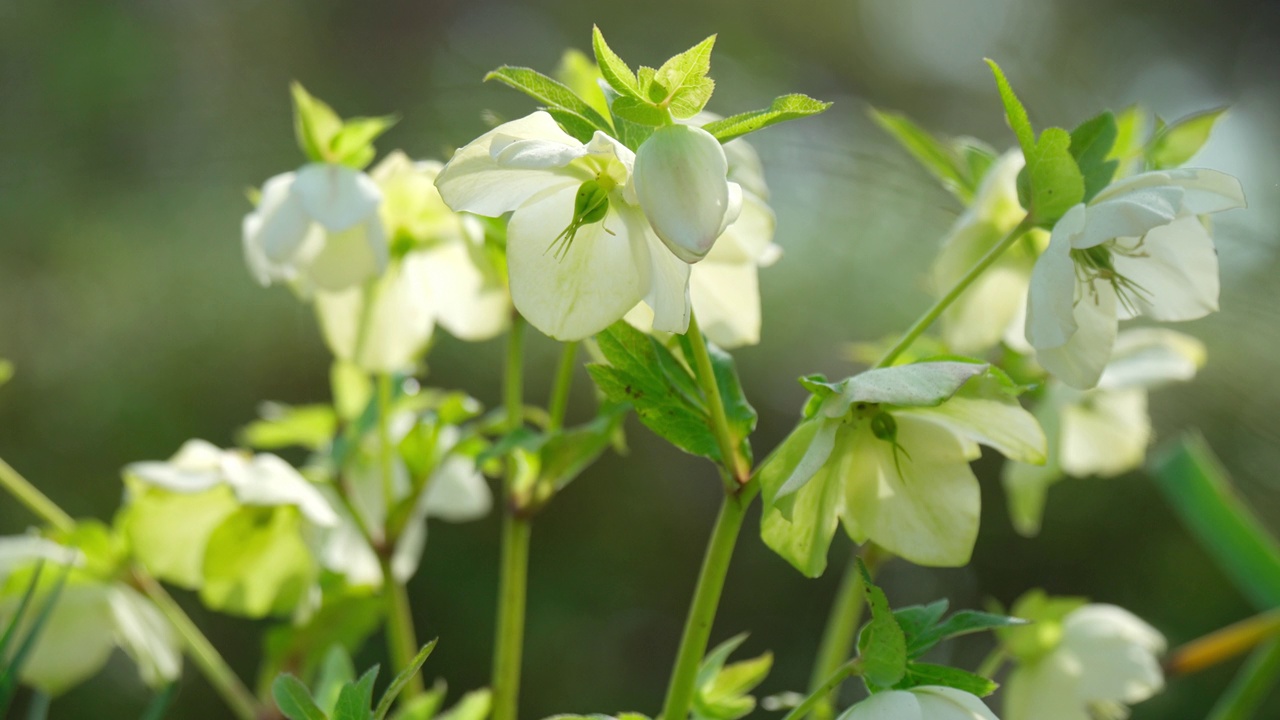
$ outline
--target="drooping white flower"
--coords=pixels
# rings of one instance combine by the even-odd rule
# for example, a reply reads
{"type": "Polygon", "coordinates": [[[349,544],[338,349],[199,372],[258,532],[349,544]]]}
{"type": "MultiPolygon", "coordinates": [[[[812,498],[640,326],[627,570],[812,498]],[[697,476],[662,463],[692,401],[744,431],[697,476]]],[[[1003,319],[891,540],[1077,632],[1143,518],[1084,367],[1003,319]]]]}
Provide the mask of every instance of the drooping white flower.
{"type": "MultiPolygon", "coordinates": [[[[740,214],[725,230],[705,258],[692,266],[690,274],[690,299],[702,332],[713,342],[725,349],[758,344],[761,330],[761,305],[758,276],[759,268],[772,265],[782,254],[781,248],[772,243],[776,222],[775,215],[767,203],[768,193],[758,155],[745,140],[737,139],[722,146],[728,161],[728,177],[741,186],[743,200],[740,214]]],[[[626,315],[628,322],[645,331],[651,331],[653,314],[646,304],[642,303],[626,315]]]]}
{"type": "Polygon", "coordinates": [[[1049,245],[1034,267],[1027,308],[1026,335],[1041,365],[1072,387],[1087,389],[1096,385],[1111,354],[1119,320],[1144,315],[1160,321],[1183,321],[1199,318],[1217,309],[1219,288],[1217,255],[1211,235],[1198,216],[1246,206],[1238,180],[1213,170],[1185,168],[1136,175],[1108,186],[1089,203],[1075,206],[1055,224],[1049,245]]]}
{"type": "Polygon", "coordinates": [[[1165,650],[1165,639],[1158,631],[1128,611],[1114,605],[1090,604],[1072,611],[1061,621],[1060,641],[1040,657],[1017,658],[1018,664],[1005,682],[1005,720],[1090,720],[1128,717],[1128,706],[1147,700],[1163,688],[1163,676],[1157,656],[1165,650]]]}
{"type": "Polygon", "coordinates": [[[182,670],[181,651],[172,627],[152,602],[127,584],[98,573],[94,564],[83,562],[81,552],[46,539],[29,536],[0,537],[0,629],[9,625],[38,563],[43,563],[40,588],[32,607],[25,612],[24,633],[58,577],[66,573],[66,580],[22,670],[21,681],[51,695],[58,695],[97,673],[107,662],[113,650],[119,647],[133,660],[143,681],[155,688],[178,678],[182,670]]]}
{"type": "Polygon", "coordinates": [[[892,690],[879,692],[851,707],[841,714],[838,720],[999,720],[978,697],[967,692],[944,686],[919,686],[906,690],[892,690]]]}
{"type": "Polygon", "coordinates": [[[836,384],[809,382],[816,406],[761,470],[760,481],[766,508],[762,518],[762,537],[768,545],[807,575],[816,576],[825,568],[826,553],[838,520],[855,542],[872,541],[916,564],[935,566],[959,566],[968,562],[978,533],[981,490],[969,464],[980,456],[979,443],[991,446],[1011,458],[1033,463],[1043,462],[1046,442],[1039,425],[983,363],[929,362],[868,371],[836,384]]]}
{"type": "Polygon", "coordinates": [[[689,266],[671,253],[653,231],[637,203],[631,183],[634,153],[600,131],[585,145],[564,132],[547,113],[541,111],[497,127],[456,152],[437,177],[439,192],[451,209],[489,216],[512,212],[508,225],[507,261],[514,306],[540,331],[561,341],[586,338],[612,324],[643,299],[654,309],[656,329],[684,333],[689,317],[688,283],[689,266]]]}
{"type": "Polygon", "coordinates": [[[1048,488],[1063,477],[1114,477],[1141,467],[1153,434],[1147,409],[1148,391],[1170,383],[1190,380],[1205,361],[1205,348],[1199,340],[1173,330],[1152,327],[1128,329],[1118,334],[1112,357],[1094,390],[1081,391],[1050,379],[1034,412],[1047,434],[1049,446],[1048,461],[1043,467],[1014,462],[1005,463],[1003,479],[1015,528],[1024,535],[1035,535],[1039,530],[1048,488]]]}
{"type": "Polygon", "coordinates": [[[445,205],[433,183],[442,166],[435,162],[413,162],[401,152],[392,153],[370,172],[382,193],[380,216],[392,243],[407,246],[373,287],[353,287],[337,292],[318,292],[314,300],[324,336],[334,355],[375,373],[410,370],[429,341],[437,322],[460,340],[477,341],[494,337],[506,328],[510,315],[510,301],[504,281],[484,258],[484,232],[475,218],[455,213],[445,205]],[[366,302],[374,303],[366,314],[366,302]]]}
{"type": "MultiPolygon", "coordinates": [[[[1044,232],[1036,230],[1006,251],[957,298],[942,316],[942,333],[947,346],[957,353],[974,354],[983,352],[999,342],[1014,322],[1020,320],[1035,259],[1046,238],[1044,232]]],[[[942,296],[951,290],[991,248],[1011,232],[1025,216],[1017,195],[1016,179],[1025,163],[1021,151],[1014,149],[1001,156],[986,173],[971,203],[950,228],[931,270],[931,285],[935,295],[942,296]]]]}
{"type": "Polygon", "coordinates": [[[672,124],[657,129],[640,146],[635,156],[634,192],[645,215],[659,237],[676,256],[688,263],[695,263],[707,256],[719,237],[738,216],[743,200],[741,187],[728,179],[728,160],[720,142],[708,132],[694,125],[672,124]]]}
{"type": "Polygon", "coordinates": [[[378,214],[381,192],[369,176],[352,168],[332,163],[312,163],[296,171],[275,176],[264,184],[258,206],[244,218],[242,229],[245,257],[253,274],[263,286],[280,281],[292,283],[304,296],[314,290],[339,291],[356,286],[381,273],[388,260],[386,237],[378,214]]]}

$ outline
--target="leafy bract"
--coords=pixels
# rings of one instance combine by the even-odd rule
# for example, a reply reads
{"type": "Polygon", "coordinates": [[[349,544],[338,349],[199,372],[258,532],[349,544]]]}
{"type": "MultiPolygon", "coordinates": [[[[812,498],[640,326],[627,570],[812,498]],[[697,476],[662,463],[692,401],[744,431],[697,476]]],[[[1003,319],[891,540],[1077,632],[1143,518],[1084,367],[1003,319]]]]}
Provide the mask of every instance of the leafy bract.
{"type": "Polygon", "coordinates": [[[1145,154],[1148,165],[1153,169],[1160,170],[1178,167],[1190,160],[1207,141],[1214,126],[1226,111],[1226,106],[1193,114],[1172,122],[1158,131],[1145,148],[1145,154]]]}
{"type": "Polygon", "coordinates": [[[802,94],[788,94],[774,99],[768,108],[734,115],[708,123],[702,128],[724,143],[778,123],[820,114],[830,107],[831,103],[817,100],[802,94]]]}
{"type": "Polygon", "coordinates": [[[871,108],[868,115],[889,134],[950,192],[966,205],[971,202],[985,173],[995,156],[991,149],[973,140],[965,139],[945,140],[930,133],[900,113],[871,108]]]}
{"type": "Polygon", "coordinates": [[[720,644],[709,653],[700,666],[696,681],[696,691],[692,708],[693,717],[702,720],[736,720],[751,712],[755,707],[755,698],[747,694],[764,680],[772,666],[772,654],[767,652],[755,658],[726,665],[727,659],[746,639],[745,632],[720,644]]]}
{"type": "Polygon", "coordinates": [[[608,121],[564,84],[533,69],[513,66],[502,66],[487,74],[484,81],[496,80],[526,94],[544,104],[547,110],[565,129],[568,133],[584,143],[589,141],[596,130],[611,133],[612,129],[608,121]]]}
{"type": "Polygon", "coordinates": [[[316,562],[301,533],[301,517],[297,509],[291,506],[264,507],[245,506],[232,513],[209,534],[203,562],[203,584],[200,591],[202,601],[210,607],[225,612],[253,618],[293,613],[308,591],[316,576],[316,562]]]}
{"type": "Polygon", "coordinates": [[[433,640],[421,648],[407,667],[402,670],[392,681],[382,696],[373,712],[373,720],[383,720],[387,715],[396,699],[413,677],[417,674],[421,667],[437,645],[438,640],[433,640]]]}
{"type": "Polygon", "coordinates": [[[910,662],[907,667],[903,680],[896,685],[894,689],[907,689],[920,686],[943,686],[957,689],[979,697],[988,696],[999,687],[997,683],[987,678],[959,668],[928,663],[910,662]]]}
{"type": "Polygon", "coordinates": [[[372,144],[374,140],[393,126],[399,120],[393,116],[353,118],[343,121],[329,105],[311,95],[300,83],[294,82],[291,87],[295,113],[295,132],[300,148],[310,161],[341,164],[361,170],[372,161],[376,154],[372,144]]]}
{"type": "Polygon", "coordinates": [[[1083,177],[1085,190],[1083,200],[1087,202],[1112,181],[1119,164],[1118,160],[1112,159],[1110,153],[1116,142],[1118,130],[1115,117],[1109,110],[1086,121],[1071,131],[1070,152],[1076,162],[1083,177]]]}
{"type": "Polygon", "coordinates": [[[275,680],[272,686],[272,696],[281,712],[290,720],[329,720],[312,697],[309,690],[303,682],[293,675],[282,675],[275,680]]]}
{"type": "Polygon", "coordinates": [[[606,82],[617,92],[623,96],[640,98],[636,75],[622,59],[608,46],[599,27],[593,25],[593,49],[597,65],[606,82]]]}
{"type": "Polygon", "coordinates": [[[296,446],[315,451],[321,450],[329,445],[337,429],[338,418],[331,406],[316,404],[312,405],[294,406],[265,401],[259,408],[260,419],[252,422],[242,428],[238,436],[238,442],[243,446],[264,450],[273,450],[296,446]]]}
{"type": "Polygon", "coordinates": [[[859,640],[859,655],[863,671],[862,676],[869,688],[874,689],[892,687],[902,680],[906,672],[908,658],[905,635],[889,606],[888,600],[883,590],[872,582],[864,566],[860,566],[868,605],[871,611],[871,621],[863,628],[859,640]]]}

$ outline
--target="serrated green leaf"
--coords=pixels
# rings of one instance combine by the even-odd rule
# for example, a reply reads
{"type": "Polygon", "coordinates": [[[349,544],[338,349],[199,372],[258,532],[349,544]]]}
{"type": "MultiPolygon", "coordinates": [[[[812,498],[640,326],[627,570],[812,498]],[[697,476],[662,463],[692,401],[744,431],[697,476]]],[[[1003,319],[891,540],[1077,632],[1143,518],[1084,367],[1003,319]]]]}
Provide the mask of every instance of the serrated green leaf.
{"type": "Polygon", "coordinates": [[[1087,202],[1112,181],[1118,166],[1118,161],[1109,158],[1117,137],[1117,128],[1115,116],[1108,110],[1081,124],[1070,132],[1070,152],[1076,162],[1084,180],[1084,192],[1083,201],[1087,202]]]}
{"type": "Polygon", "coordinates": [[[921,686],[943,686],[957,689],[979,697],[987,697],[1000,686],[992,680],[958,668],[933,664],[912,662],[908,664],[903,680],[895,686],[898,690],[921,686]]]}
{"type": "Polygon", "coordinates": [[[872,108],[868,112],[876,123],[896,140],[914,158],[949,191],[966,204],[971,201],[981,176],[972,174],[971,158],[961,155],[956,149],[917,125],[904,115],[872,108]]]}
{"type": "Polygon", "coordinates": [[[610,133],[611,128],[607,120],[568,87],[556,80],[529,68],[503,66],[485,75],[484,81],[496,80],[524,93],[545,104],[549,110],[561,111],[562,116],[571,116],[582,123],[575,123],[576,133],[566,126],[566,131],[585,143],[590,140],[591,134],[581,137],[582,128],[588,127],[610,133]]]}
{"type": "Polygon", "coordinates": [[[726,143],[734,139],[779,123],[820,114],[830,107],[831,103],[819,101],[802,94],[789,94],[777,98],[765,109],[733,115],[701,126],[722,143],[726,143]]]}
{"type": "Polygon", "coordinates": [[[907,645],[908,657],[917,658],[939,643],[945,640],[970,633],[999,628],[1018,626],[1028,624],[1024,619],[972,610],[965,610],[957,612],[945,620],[913,635],[907,645]]]}
{"type": "Polygon", "coordinates": [[[291,668],[304,677],[312,677],[322,661],[335,645],[340,646],[349,654],[356,651],[381,623],[385,603],[368,588],[339,590],[325,593],[321,607],[302,625],[280,625],[267,631],[263,643],[264,651],[259,673],[259,688],[267,688],[282,668],[291,668]]]}
{"type": "Polygon", "coordinates": [[[621,95],[640,98],[640,91],[636,76],[629,67],[607,44],[598,26],[593,25],[593,49],[597,64],[603,77],[609,85],[621,95]]]}
{"type": "Polygon", "coordinates": [[[1038,226],[1050,227],[1068,210],[1084,198],[1085,182],[1080,170],[1070,152],[1071,136],[1061,128],[1051,127],[1042,132],[1032,151],[1027,154],[1025,167],[1020,175],[1020,181],[1025,179],[1029,185],[1027,208],[1038,226]]]}
{"type": "Polygon", "coordinates": [[[710,69],[710,59],[716,36],[712,35],[688,50],[669,59],[656,71],[652,84],[662,89],[664,96],[661,100],[654,99],[652,87],[649,96],[660,106],[669,110],[675,117],[683,119],[689,118],[700,112],[710,98],[714,88],[714,82],[706,76],[710,69]]]}
{"type": "Polygon", "coordinates": [[[371,716],[371,710],[373,687],[380,668],[376,665],[364,673],[358,681],[346,684],[341,691],[331,720],[368,720],[371,716]]]}
{"type": "Polygon", "coordinates": [[[381,698],[373,714],[374,720],[383,720],[399,695],[412,678],[417,674],[438,643],[438,639],[434,639],[421,648],[407,667],[400,672],[393,680],[381,698]]]}
{"type": "Polygon", "coordinates": [[[670,123],[671,116],[667,110],[659,107],[643,99],[629,96],[622,96],[615,99],[610,107],[614,116],[638,125],[655,128],[670,123]]]}
{"type": "Polygon", "coordinates": [[[1152,169],[1157,170],[1179,167],[1192,158],[1206,143],[1214,126],[1226,111],[1227,107],[1221,107],[1186,116],[1175,121],[1162,128],[1152,139],[1146,149],[1147,162],[1152,169]]]}
{"type": "Polygon", "coordinates": [[[394,116],[352,118],[344,121],[341,130],[332,138],[328,151],[330,161],[361,170],[368,166],[375,157],[376,152],[372,144],[375,140],[398,122],[399,118],[394,116]]]}
{"type": "Polygon", "coordinates": [[[586,424],[556,433],[548,439],[541,452],[540,481],[546,483],[557,491],[561,490],[596,461],[611,444],[624,413],[619,406],[586,424]]]}
{"type": "Polygon", "coordinates": [[[863,577],[868,605],[871,611],[871,621],[863,628],[859,641],[859,650],[863,671],[863,678],[870,688],[888,688],[898,683],[905,675],[907,663],[906,640],[902,629],[896,620],[883,590],[873,584],[864,571],[863,577]]]}
{"type": "Polygon", "coordinates": [[[1025,156],[1030,157],[1036,145],[1036,136],[1025,108],[1011,87],[1002,69],[994,60],[985,59],[993,73],[1004,108],[1009,125],[1017,138],[1025,156]]]}
{"type": "Polygon", "coordinates": [[[342,121],[329,105],[311,95],[300,83],[295,81],[290,85],[294,106],[294,123],[296,137],[300,147],[308,159],[315,162],[328,162],[328,152],[334,138],[342,129],[342,121]]]}
{"type": "Polygon", "coordinates": [[[601,83],[603,76],[597,64],[587,55],[576,49],[570,48],[564,52],[553,76],[568,87],[605,118],[610,114],[608,97],[601,83]]]}
{"type": "Polygon", "coordinates": [[[328,720],[325,715],[316,704],[306,686],[296,676],[286,674],[277,677],[272,686],[272,696],[281,712],[290,720],[328,720]]]}
{"type": "Polygon", "coordinates": [[[840,395],[839,402],[831,401],[829,409],[823,410],[831,417],[842,417],[849,406],[856,403],[885,404],[907,407],[920,407],[937,406],[951,397],[972,378],[985,374],[990,366],[985,363],[949,362],[926,362],[872,369],[851,377],[832,386],[840,395]]]}
{"type": "Polygon", "coordinates": [[[547,108],[546,111],[568,134],[584,143],[590,142],[597,130],[596,126],[590,121],[571,111],[560,108],[547,108]]]}
{"type": "Polygon", "coordinates": [[[747,640],[749,634],[744,632],[736,635],[720,643],[706,654],[699,666],[694,685],[699,688],[710,684],[720,672],[731,654],[747,640]]]}
{"type": "Polygon", "coordinates": [[[894,614],[907,639],[908,647],[915,637],[938,623],[945,614],[949,606],[949,600],[941,599],[927,605],[918,605],[901,608],[894,610],[894,614]]]}
{"type": "Polygon", "coordinates": [[[757,657],[732,663],[724,667],[716,676],[710,685],[704,688],[703,697],[706,702],[716,704],[728,699],[744,695],[759,685],[768,675],[772,667],[773,657],[772,652],[765,652],[757,657]]]}
{"type": "Polygon", "coordinates": [[[314,684],[313,700],[327,715],[333,712],[343,687],[356,679],[356,672],[349,654],[346,649],[339,644],[335,644],[325,655],[321,663],[319,672],[314,684]]]}

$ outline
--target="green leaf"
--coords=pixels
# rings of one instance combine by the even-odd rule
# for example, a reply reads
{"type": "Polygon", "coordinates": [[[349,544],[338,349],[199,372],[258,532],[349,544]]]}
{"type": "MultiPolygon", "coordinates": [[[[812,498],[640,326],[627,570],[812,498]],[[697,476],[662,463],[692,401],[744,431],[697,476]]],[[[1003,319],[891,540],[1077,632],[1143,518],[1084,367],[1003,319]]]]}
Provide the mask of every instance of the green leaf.
{"type": "Polygon", "coordinates": [[[1162,129],[1152,138],[1145,151],[1148,164],[1152,169],[1159,170],[1179,167],[1192,158],[1207,141],[1214,126],[1226,111],[1227,107],[1220,107],[1184,117],[1171,123],[1162,129]]]}
{"type": "MultiPolygon", "coordinates": [[[[658,104],[667,109],[677,118],[686,119],[694,116],[703,109],[713,93],[714,81],[706,77],[710,70],[710,59],[716,36],[712,35],[688,50],[669,59],[655,72],[653,83],[664,90],[665,96],[658,104]]],[[[654,99],[650,89],[650,99],[654,99]]]]}
{"type": "Polygon", "coordinates": [[[18,687],[26,660],[34,650],[38,639],[59,600],[71,570],[70,566],[65,566],[52,588],[44,598],[33,619],[29,621],[25,634],[19,641],[18,636],[19,627],[27,622],[26,616],[36,595],[45,566],[41,561],[35,567],[14,615],[0,640],[0,716],[6,715],[18,687]],[[13,640],[19,642],[12,656],[7,655],[7,648],[13,640]]]}
{"type": "Polygon", "coordinates": [[[1164,447],[1149,460],[1148,468],[1165,497],[1182,520],[1241,592],[1259,609],[1280,608],[1280,545],[1232,486],[1229,476],[1205,440],[1197,434],[1188,434],[1176,442],[1164,447]]]}
{"type": "Polygon", "coordinates": [[[629,96],[620,96],[614,100],[611,106],[611,111],[615,117],[641,126],[654,127],[670,124],[670,114],[668,110],[659,107],[643,99],[629,96]]]}
{"type": "Polygon", "coordinates": [[[343,686],[355,680],[355,668],[348,652],[341,644],[335,644],[324,656],[318,676],[315,680],[313,698],[324,713],[331,713],[334,709],[343,686]]]}
{"type": "Polygon", "coordinates": [[[1122,164],[1119,172],[1125,171],[1123,164],[1142,153],[1146,136],[1147,112],[1139,106],[1135,105],[1122,111],[1116,116],[1117,136],[1108,159],[1116,160],[1122,164]]]}
{"type": "Polygon", "coordinates": [[[870,117],[891,136],[948,190],[966,204],[971,201],[981,178],[981,174],[974,175],[970,157],[957,152],[956,148],[944,142],[917,125],[903,114],[871,108],[869,112],[870,117]]]}
{"type": "Polygon", "coordinates": [[[723,143],[773,125],[792,120],[820,114],[830,107],[831,103],[819,101],[802,94],[789,94],[774,99],[768,108],[734,115],[707,124],[701,127],[723,143]]]}
{"type": "Polygon", "coordinates": [[[542,447],[541,454],[540,481],[547,484],[556,491],[561,490],[590,466],[610,445],[624,415],[623,407],[614,405],[601,416],[586,424],[553,434],[542,447]]]}
{"type": "Polygon", "coordinates": [[[295,134],[300,147],[309,160],[316,162],[328,162],[328,149],[342,128],[342,121],[329,105],[311,95],[301,84],[295,81],[291,85],[291,92],[293,97],[295,134]]]}
{"type": "Polygon", "coordinates": [[[904,632],[909,646],[915,637],[937,624],[945,614],[949,606],[949,600],[941,599],[927,605],[917,605],[900,608],[894,611],[895,618],[904,632]]]}
{"type": "Polygon", "coordinates": [[[465,694],[456,704],[447,711],[437,716],[438,720],[484,720],[489,716],[492,703],[491,691],[487,689],[478,689],[465,694]]]}
{"type": "Polygon", "coordinates": [[[353,118],[345,121],[341,129],[332,139],[328,151],[328,157],[334,162],[358,169],[365,169],[377,155],[372,142],[396,124],[400,118],[393,116],[353,118]]]}
{"type": "MultiPolygon", "coordinates": [[[[722,403],[735,445],[749,464],[752,456],[748,437],[755,429],[758,417],[756,412],[745,397],[732,355],[706,340],[706,346],[722,403]]],[[[687,335],[680,335],[679,340],[685,358],[692,357],[693,348],[687,335]]],[[[701,395],[700,389],[695,387],[692,391],[701,395]]]]}
{"type": "Polygon", "coordinates": [[[331,720],[369,720],[371,713],[370,707],[372,703],[373,688],[380,667],[375,666],[363,674],[357,682],[345,684],[340,693],[331,720]]]}
{"type": "MultiPolygon", "coordinates": [[[[259,678],[259,687],[267,687],[272,679],[284,668],[289,667],[304,677],[311,677],[334,646],[341,646],[348,654],[355,652],[381,624],[385,603],[368,588],[342,588],[332,591],[326,591],[320,608],[302,625],[280,625],[269,630],[263,640],[264,649],[259,678]]],[[[344,683],[352,678],[344,678],[344,683]]]]}
{"type": "Polygon", "coordinates": [[[907,645],[907,652],[910,658],[919,657],[939,643],[947,639],[980,631],[1028,624],[1026,620],[1018,618],[972,610],[963,610],[952,615],[945,621],[927,628],[911,637],[907,645]]]}
{"type": "Polygon", "coordinates": [[[330,366],[330,382],[334,407],[339,419],[348,422],[360,416],[370,404],[374,394],[372,380],[366,372],[350,361],[337,360],[330,366]]]}
{"type": "Polygon", "coordinates": [[[1075,160],[1084,179],[1084,192],[1083,201],[1087,202],[1111,182],[1119,165],[1118,161],[1110,158],[1111,151],[1115,144],[1118,130],[1115,117],[1110,111],[1106,111],[1086,121],[1070,132],[1070,153],[1075,160]]]}
{"type": "Polygon", "coordinates": [[[995,691],[1000,685],[987,678],[958,668],[933,664],[912,662],[908,664],[903,680],[895,686],[898,690],[921,686],[943,686],[957,689],[979,697],[986,697],[995,691]]]}
{"type": "MultiPolygon", "coordinates": [[[[1062,128],[1051,127],[1042,132],[1032,151],[1025,156],[1027,163],[1019,177],[1020,184],[1024,182],[1029,186],[1026,190],[1026,207],[1038,225],[1049,228],[1070,208],[1082,201],[1085,193],[1085,180],[1070,151],[1072,137],[1062,128]]],[[[1024,195],[1024,188],[1020,186],[1020,196],[1024,195]]]]}
{"type": "Polygon", "coordinates": [[[985,60],[992,70],[1005,111],[1009,125],[1017,138],[1025,156],[1030,157],[1036,145],[1035,134],[1024,106],[1015,94],[1004,73],[997,63],[989,58],[985,60]]]}
{"type": "Polygon", "coordinates": [[[871,620],[862,630],[859,640],[859,652],[863,668],[863,678],[870,688],[891,688],[905,676],[907,664],[906,640],[902,629],[896,620],[883,590],[872,583],[864,565],[860,566],[868,604],[871,610],[871,620]]]}
{"type": "Polygon", "coordinates": [[[374,720],[383,720],[387,715],[396,699],[410,681],[419,671],[438,643],[438,639],[434,639],[421,648],[409,665],[400,672],[392,681],[382,696],[373,714],[374,720]]]}
{"type": "Polygon", "coordinates": [[[285,674],[278,677],[272,685],[272,695],[280,711],[290,720],[328,720],[325,715],[316,704],[307,688],[299,679],[292,675],[285,674]]]}
{"type": "Polygon", "coordinates": [[[529,68],[503,66],[486,75],[484,81],[496,80],[526,94],[543,103],[550,109],[558,110],[585,123],[576,125],[577,134],[571,128],[565,130],[583,142],[590,141],[591,134],[582,137],[581,133],[584,127],[610,132],[611,128],[606,120],[584,100],[576,95],[571,89],[556,80],[529,68]]]}
{"type": "Polygon", "coordinates": [[[570,48],[564,52],[553,76],[568,87],[577,95],[585,101],[603,117],[607,117],[610,113],[608,97],[601,85],[602,74],[596,63],[589,57],[577,49],[570,48]]]}
{"type": "Polygon", "coordinates": [[[635,75],[628,66],[607,44],[599,27],[593,24],[593,49],[597,65],[602,75],[611,87],[621,95],[636,98],[640,98],[640,92],[635,75]]]}
{"type": "Polygon", "coordinates": [[[279,403],[265,402],[258,408],[261,419],[253,421],[241,429],[236,440],[242,446],[263,450],[275,450],[296,446],[319,452],[330,444],[337,430],[338,419],[333,409],[326,405],[291,406],[279,403]]]}

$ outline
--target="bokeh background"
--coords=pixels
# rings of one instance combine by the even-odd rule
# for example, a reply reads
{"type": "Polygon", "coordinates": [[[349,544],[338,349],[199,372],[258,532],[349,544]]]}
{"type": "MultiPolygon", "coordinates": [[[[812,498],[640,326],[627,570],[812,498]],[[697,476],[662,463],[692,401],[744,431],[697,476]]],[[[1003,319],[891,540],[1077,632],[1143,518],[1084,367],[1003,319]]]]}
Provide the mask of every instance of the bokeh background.
{"type": "MultiPolygon", "coordinates": [[[[712,110],[729,113],[762,106],[775,95],[796,90],[836,102],[829,114],[753,136],[767,166],[785,259],[763,273],[765,343],[737,355],[749,395],[762,415],[755,443],[761,455],[791,427],[802,392],[793,379],[804,372],[851,373],[842,346],[902,328],[929,303],[920,280],[958,204],[866,119],[869,104],[906,111],[934,131],[977,136],[1000,148],[1013,144],[982,57],[1001,61],[1038,123],[1070,126],[1101,110],[1142,102],[1167,118],[1227,103],[1233,108],[1196,161],[1240,176],[1252,207],[1220,218],[1217,229],[1223,274],[1222,313],[1183,327],[1208,342],[1211,362],[1196,383],[1156,393],[1151,408],[1164,439],[1191,425],[1203,429],[1255,510],[1280,531],[1280,385],[1277,381],[1280,190],[1280,11],[1266,0],[813,0],[799,4],[761,0],[507,3],[491,0],[445,2],[0,0],[0,356],[15,361],[18,376],[0,392],[0,453],[76,516],[109,519],[122,493],[117,470],[131,460],[165,458],[189,437],[227,444],[264,399],[303,403],[326,398],[328,357],[309,310],[282,288],[258,288],[242,264],[239,230],[247,188],[302,162],[292,137],[288,82],[297,78],[345,115],[399,112],[404,119],[378,146],[439,159],[483,130],[482,112],[515,118],[533,107],[525,97],[479,80],[503,62],[552,70],[566,46],[587,49],[593,21],[629,62],[653,64],[717,31],[712,110]]],[[[564,494],[536,523],[522,713],[657,711],[720,488],[709,464],[667,448],[635,423],[629,458],[608,457],[564,494]]],[[[970,567],[943,571],[893,564],[882,575],[896,604],[949,596],[957,607],[1009,601],[1032,586],[1124,605],[1154,623],[1176,644],[1250,614],[1251,609],[1176,520],[1147,477],[1066,482],[1052,491],[1043,535],[1030,541],[1012,533],[996,478],[997,460],[977,464],[984,481],[983,532],[970,567]]],[[[444,638],[425,671],[447,678],[455,694],[487,682],[495,594],[498,522],[494,518],[464,526],[433,525],[424,567],[411,585],[421,635],[444,638]]],[[[828,576],[806,581],[759,543],[751,520],[734,561],[713,640],[750,629],[746,652],[774,651],[778,664],[763,693],[802,688],[848,543],[838,537],[828,576]]],[[[135,717],[147,698],[129,664],[119,657],[106,672],[54,703],[53,718],[135,717]]],[[[500,341],[469,346],[445,337],[431,355],[429,382],[497,402],[500,341]]],[[[1175,681],[1166,694],[1136,709],[1135,719],[1201,719],[1233,673],[1234,664],[1175,681]]],[[[214,616],[184,594],[180,598],[243,675],[252,679],[264,624],[214,616]]],[[[189,672],[171,717],[195,720],[227,716],[200,675],[189,672]]],[[[556,347],[533,342],[529,364],[531,400],[545,398],[556,347]]],[[[7,497],[0,499],[0,532],[21,532],[33,519],[7,497]]],[[[990,641],[976,638],[953,646],[958,661],[976,663],[990,641]]],[[[589,411],[588,379],[580,372],[572,413],[589,411]]],[[[374,637],[359,660],[379,662],[382,643],[374,637]]]]}

